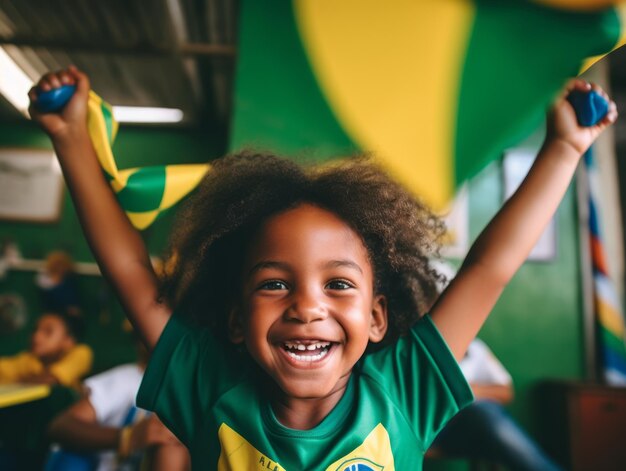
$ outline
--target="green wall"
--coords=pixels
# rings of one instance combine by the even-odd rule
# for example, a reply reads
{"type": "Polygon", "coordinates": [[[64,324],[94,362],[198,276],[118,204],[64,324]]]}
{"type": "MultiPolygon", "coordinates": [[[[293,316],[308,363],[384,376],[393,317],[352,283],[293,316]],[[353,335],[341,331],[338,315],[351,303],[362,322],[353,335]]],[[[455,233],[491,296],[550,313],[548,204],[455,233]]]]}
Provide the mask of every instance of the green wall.
{"type": "MultiPolygon", "coordinates": [[[[189,163],[204,162],[221,154],[225,144],[223,135],[204,133],[198,130],[169,130],[158,128],[125,127],[120,129],[114,150],[119,168],[175,163],[189,163]]],[[[123,312],[104,280],[98,276],[80,276],[78,282],[81,294],[81,303],[88,319],[86,341],[93,346],[95,353],[94,369],[98,371],[134,358],[134,350],[127,334],[122,331],[123,312]]],[[[20,222],[0,221],[0,241],[11,240],[18,244],[23,258],[42,260],[50,250],[62,249],[72,255],[76,261],[87,262],[94,261],[82,233],[71,201],[66,191],[63,201],[61,218],[58,222],[49,224],[37,224],[20,222]]],[[[24,348],[27,344],[33,318],[40,313],[38,294],[34,284],[35,272],[13,270],[0,283],[0,293],[18,293],[26,300],[29,322],[25,328],[14,334],[0,336],[0,355],[12,353],[24,348]]],[[[45,134],[30,122],[5,124],[0,127],[0,147],[22,147],[50,149],[51,145],[45,134]]],[[[152,254],[157,255],[164,249],[174,213],[170,211],[142,234],[152,254]]]]}

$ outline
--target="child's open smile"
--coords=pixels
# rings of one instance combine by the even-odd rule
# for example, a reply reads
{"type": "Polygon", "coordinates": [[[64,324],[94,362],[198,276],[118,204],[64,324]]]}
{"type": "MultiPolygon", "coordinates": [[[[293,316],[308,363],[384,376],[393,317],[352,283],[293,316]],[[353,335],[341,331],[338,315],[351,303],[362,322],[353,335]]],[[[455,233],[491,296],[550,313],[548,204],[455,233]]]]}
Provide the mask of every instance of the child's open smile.
{"type": "Polygon", "coordinates": [[[234,341],[244,342],[251,355],[274,380],[287,399],[318,399],[331,398],[332,406],[341,397],[353,367],[365,350],[369,341],[378,342],[384,337],[387,324],[385,298],[373,292],[373,270],[365,247],[360,237],[345,223],[333,213],[309,204],[302,205],[270,218],[261,228],[249,251],[243,271],[243,303],[237,316],[232,336],[234,341]]]}
{"type": "Polygon", "coordinates": [[[296,340],[292,342],[290,341],[284,343],[284,348],[289,358],[297,365],[301,362],[309,363],[313,366],[327,356],[328,353],[333,346],[333,342],[322,341],[318,340],[296,340]]]}

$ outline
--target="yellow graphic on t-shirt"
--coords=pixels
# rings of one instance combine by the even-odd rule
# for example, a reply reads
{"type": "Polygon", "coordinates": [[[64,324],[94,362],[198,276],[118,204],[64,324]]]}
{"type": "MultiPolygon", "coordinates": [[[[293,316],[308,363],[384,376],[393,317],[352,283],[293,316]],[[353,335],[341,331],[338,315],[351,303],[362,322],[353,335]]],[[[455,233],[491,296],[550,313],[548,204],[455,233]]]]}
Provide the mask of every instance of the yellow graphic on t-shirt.
{"type": "Polygon", "coordinates": [[[379,471],[384,469],[386,471],[395,471],[394,460],[391,448],[389,436],[383,425],[379,423],[366,438],[362,444],[347,455],[338,460],[328,467],[325,471],[379,471]]]}
{"type": "MultiPolygon", "coordinates": [[[[217,467],[218,471],[266,470],[277,471],[286,471],[276,460],[262,453],[253,446],[244,438],[226,424],[222,424],[217,432],[221,446],[221,451],[217,467]]],[[[327,471],[395,471],[393,454],[392,454],[389,436],[382,424],[378,424],[366,438],[361,445],[348,454],[336,461],[325,470],[327,471]]]]}
{"type": "Polygon", "coordinates": [[[244,438],[227,425],[222,423],[218,431],[218,435],[221,446],[221,451],[217,468],[218,471],[228,471],[257,470],[286,471],[276,461],[263,454],[254,447],[244,438]]]}

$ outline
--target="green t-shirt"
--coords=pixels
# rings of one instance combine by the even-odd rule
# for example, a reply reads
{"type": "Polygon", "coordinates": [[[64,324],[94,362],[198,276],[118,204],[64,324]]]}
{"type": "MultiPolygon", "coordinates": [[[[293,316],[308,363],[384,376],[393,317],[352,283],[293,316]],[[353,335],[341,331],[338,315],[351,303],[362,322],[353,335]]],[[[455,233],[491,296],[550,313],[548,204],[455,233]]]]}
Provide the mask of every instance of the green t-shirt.
{"type": "Polygon", "coordinates": [[[421,470],[424,453],[442,426],[461,408],[472,400],[472,393],[448,347],[428,316],[417,323],[409,334],[393,345],[375,353],[365,355],[355,367],[345,394],[326,418],[312,430],[297,430],[286,428],[277,421],[265,393],[272,390],[268,377],[258,373],[259,368],[216,341],[208,331],[190,327],[174,315],[166,327],[153,353],[138,394],[138,405],[156,412],[162,420],[190,449],[193,469],[226,471],[279,470],[296,471],[307,470],[360,471],[421,470]]]}

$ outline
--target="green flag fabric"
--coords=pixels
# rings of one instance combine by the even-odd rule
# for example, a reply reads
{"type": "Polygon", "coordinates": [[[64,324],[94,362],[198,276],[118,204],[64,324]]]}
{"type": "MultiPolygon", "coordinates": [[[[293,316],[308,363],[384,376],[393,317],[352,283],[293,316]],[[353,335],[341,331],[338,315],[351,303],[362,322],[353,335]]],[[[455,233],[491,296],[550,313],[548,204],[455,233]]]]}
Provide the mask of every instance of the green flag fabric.
{"type": "Polygon", "coordinates": [[[505,148],[532,131],[540,123],[546,107],[568,78],[577,75],[595,60],[624,43],[624,6],[617,2],[585,0],[397,0],[386,2],[371,0],[303,0],[258,2],[243,0],[241,7],[239,52],[231,149],[256,146],[305,159],[325,160],[371,151],[398,180],[436,207],[444,207],[460,183],[478,171],[505,148]]]}

